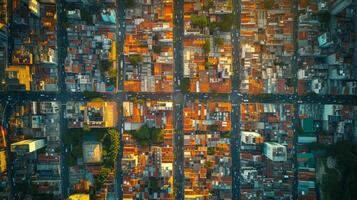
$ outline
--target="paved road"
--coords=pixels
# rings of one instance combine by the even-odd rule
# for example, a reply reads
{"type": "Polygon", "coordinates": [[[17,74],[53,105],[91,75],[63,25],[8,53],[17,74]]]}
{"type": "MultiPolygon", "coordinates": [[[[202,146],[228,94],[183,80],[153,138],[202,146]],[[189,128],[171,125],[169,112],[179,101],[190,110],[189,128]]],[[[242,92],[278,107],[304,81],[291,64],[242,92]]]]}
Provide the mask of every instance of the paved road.
{"type": "MultiPolygon", "coordinates": [[[[293,4],[292,11],[294,15],[293,22],[293,31],[294,51],[294,55],[292,60],[291,61],[292,73],[293,75],[294,97],[299,97],[298,94],[298,66],[297,62],[298,52],[298,24],[299,12],[297,8],[299,3],[298,0],[293,0],[293,4]]],[[[294,133],[293,144],[293,161],[294,165],[293,170],[292,168],[294,174],[293,191],[293,199],[298,199],[298,168],[295,166],[298,166],[297,155],[297,147],[296,149],[298,139],[297,130],[299,126],[299,120],[298,101],[302,102],[301,98],[300,100],[294,102],[294,113],[293,129],[294,133]]],[[[310,99],[307,96],[306,99],[310,99]]]]}
{"type": "Polygon", "coordinates": [[[241,141],[240,133],[241,129],[240,108],[242,101],[242,95],[238,93],[240,85],[241,64],[240,63],[240,34],[241,8],[241,4],[240,0],[233,0],[233,11],[235,23],[231,32],[232,33],[233,57],[233,71],[232,92],[229,96],[228,100],[230,100],[232,104],[231,122],[232,124],[231,152],[232,160],[232,195],[233,199],[240,199],[240,147],[241,141]]]}
{"type": "MultiPolygon", "coordinates": [[[[64,62],[67,55],[66,52],[67,45],[68,43],[66,30],[63,25],[63,20],[65,19],[64,0],[59,0],[61,1],[57,1],[56,7],[58,19],[57,28],[57,53],[59,70],[58,71],[58,91],[62,92],[66,91],[65,80],[65,73],[64,62]]],[[[60,103],[60,108],[59,112],[60,116],[59,126],[60,130],[60,134],[61,142],[60,141],[61,151],[60,153],[61,157],[60,161],[61,179],[61,184],[62,198],[67,198],[69,194],[69,166],[65,164],[66,156],[65,148],[64,143],[64,135],[67,129],[67,124],[64,115],[65,108],[65,104],[69,99],[69,95],[61,96],[63,98],[57,98],[61,95],[56,94],[56,97],[51,99],[58,99],[60,103]]],[[[45,96],[44,94],[41,96],[45,96]]]]}
{"type": "Polygon", "coordinates": [[[174,194],[176,200],[184,200],[184,158],[183,151],[184,153],[183,126],[183,110],[185,98],[180,88],[180,84],[183,76],[183,41],[182,41],[184,32],[183,9],[184,0],[179,0],[174,2],[174,26],[173,31],[174,35],[174,39],[173,43],[174,47],[174,90],[173,94],[174,108],[174,125],[175,129],[174,142],[174,153],[175,157],[174,164],[174,194]]]}
{"type": "MultiPolygon", "coordinates": [[[[258,95],[252,95],[237,93],[238,96],[242,99],[242,103],[287,103],[292,104],[297,102],[299,104],[334,104],[357,105],[357,99],[355,96],[339,95],[313,95],[315,94],[301,96],[299,95],[270,94],[258,95]]],[[[10,97],[14,99],[18,99],[22,101],[61,101],[65,102],[70,101],[88,101],[89,99],[82,94],[84,93],[79,93],[63,92],[59,93],[55,92],[16,92],[11,91],[7,92],[0,92],[0,100],[5,101],[10,97]]],[[[131,100],[139,97],[144,99],[151,100],[173,100],[173,95],[166,93],[133,93],[125,92],[123,98],[127,100],[131,100]]],[[[198,94],[190,93],[185,95],[188,101],[193,101],[197,99],[201,101],[213,100],[222,101],[231,101],[233,94],[214,94],[202,93],[198,94]]],[[[105,99],[114,100],[118,98],[119,94],[104,94],[101,96],[105,99]]]]}
{"type": "MultiPolygon", "coordinates": [[[[115,98],[117,104],[118,118],[118,123],[116,128],[118,129],[120,135],[119,137],[122,144],[122,137],[124,126],[124,118],[122,114],[122,106],[124,98],[128,98],[123,91],[124,91],[124,78],[125,66],[123,48],[124,50],[124,44],[126,33],[125,29],[126,25],[125,20],[125,4],[124,0],[116,0],[117,12],[117,22],[116,26],[117,32],[117,49],[118,55],[117,59],[118,59],[117,65],[118,69],[118,77],[117,75],[118,80],[117,82],[118,94],[115,98]]],[[[124,145],[120,145],[120,147],[116,164],[116,176],[115,191],[117,199],[123,199],[123,192],[122,188],[123,176],[122,171],[121,164],[123,153],[123,146],[124,145]]],[[[133,95],[134,97],[139,95],[133,95]]]]}
{"type": "MultiPolygon", "coordinates": [[[[338,104],[357,105],[357,99],[355,96],[323,95],[316,95],[312,94],[308,95],[300,96],[296,94],[270,94],[254,95],[244,94],[237,92],[230,94],[213,94],[205,93],[191,94],[193,93],[187,95],[189,101],[193,101],[197,99],[204,101],[210,100],[225,101],[231,101],[234,95],[238,95],[238,97],[242,103],[287,103],[292,104],[296,103],[301,104],[310,104],[308,103],[315,104],[338,104]]],[[[238,77],[233,77],[233,81],[239,81],[238,77]]],[[[232,91],[235,88],[232,83],[232,91]]]]}

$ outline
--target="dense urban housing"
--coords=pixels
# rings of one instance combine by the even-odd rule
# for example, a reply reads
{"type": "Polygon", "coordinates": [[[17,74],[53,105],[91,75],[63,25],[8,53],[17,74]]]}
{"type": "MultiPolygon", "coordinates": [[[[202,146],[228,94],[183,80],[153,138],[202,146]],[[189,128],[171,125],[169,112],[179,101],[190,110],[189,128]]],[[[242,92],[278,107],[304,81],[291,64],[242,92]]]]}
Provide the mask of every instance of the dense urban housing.
{"type": "Polygon", "coordinates": [[[352,200],[357,198],[357,0],[0,0],[0,199],[19,200],[269,200],[352,200]]]}

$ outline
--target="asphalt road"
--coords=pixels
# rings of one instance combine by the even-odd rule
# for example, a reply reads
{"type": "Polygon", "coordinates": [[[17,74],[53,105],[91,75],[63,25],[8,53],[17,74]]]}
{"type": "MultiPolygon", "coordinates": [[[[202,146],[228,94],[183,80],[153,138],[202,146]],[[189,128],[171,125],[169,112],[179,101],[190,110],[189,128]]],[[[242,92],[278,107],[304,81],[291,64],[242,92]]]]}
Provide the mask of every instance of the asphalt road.
{"type": "Polygon", "coordinates": [[[231,169],[232,175],[232,195],[233,199],[240,199],[240,147],[241,141],[240,133],[241,129],[240,112],[240,106],[242,102],[242,94],[238,93],[240,85],[240,74],[241,69],[240,58],[240,35],[241,7],[240,0],[233,0],[233,10],[234,18],[235,22],[231,33],[233,48],[233,71],[232,92],[227,96],[231,96],[227,99],[230,100],[232,104],[232,109],[231,118],[232,130],[231,147],[232,165],[231,169]]]}
{"type": "MultiPolygon", "coordinates": [[[[56,3],[57,9],[56,7],[58,19],[57,28],[57,53],[59,70],[58,79],[58,89],[60,93],[66,91],[65,80],[65,72],[64,63],[66,56],[66,50],[68,42],[67,38],[67,34],[65,29],[63,25],[63,20],[66,16],[65,15],[65,11],[63,5],[65,1],[61,0],[56,3]]],[[[66,133],[67,125],[64,115],[65,108],[65,104],[69,99],[69,95],[63,96],[57,95],[53,99],[59,100],[61,109],[59,110],[60,118],[59,125],[60,131],[60,136],[61,140],[60,144],[61,148],[60,156],[61,154],[60,165],[61,175],[60,173],[61,180],[61,184],[62,198],[67,198],[69,194],[69,166],[65,165],[66,155],[64,143],[64,134],[66,133]],[[61,96],[63,98],[57,98],[61,96]]],[[[44,98],[45,93],[39,96],[44,98]]]]}
{"type": "MultiPolygon", "coordinates": [[[[125,4],[124,0],[116,0],[117,12],[117,22],[116,26],[117,32],[117,43],[118,51],[117,49],[118,55],[117,60],[118,74],[117,79],[118,77],[117,86],[118,90],[118,94],[116,97],[117,108],[118,118],[117,131],[118,129],[120,135],[119,137],[122,144],[122,137],[124,126],[124,118],[122,114],[122,107],[125,96],[124,89],[124,82],[125,66],[123,48],[124,50],[124,43],[126,34],[125,11],[125,4]]],[[[121,162],[123,154],[123,146],[124,145],[120,145],[120,147],[116,164],[116,179],[115,188],[117,199],[123,199],[123,191],[122,189],[123,177],[121,165],[121,162]]],[[[136,94],[132,96],[137,96],[136,94]]]]}
{"type": "MultiPolygon", "coordinates": [[[[294,55],[292,61],[291,59],[291,63],[293,78],[294,93],[293,96],[295,97],[299,97],[298,94],[298,66],[297,62],[298,52],[298,24],[299,12],[297,8],[299,3],[298,0],[293,0],[293,6],[292,11],[294,15],[293,22],[293,31],[294,51],[294,55]]],[[[299,100],[294,102],[294,113],[293,130],[294,131],[293,146],[294,151],[293,154],[293,159],[294,165],[293,169],[292,169],[294,174],[293,187],[293,199],[298,199],[298,168],[295,166],[298,166],[297,153],[297,148],[296,148],[298,141],[297,129],[299,126],[299,120],[298,102],[303,100],[299,100]]]]}
{"type": "Polygon", "coordinates": [[[183,110],[185,98],[180,88],[180,84],[183,76],[183,43],[184,29],[183,12],[183,8],[184,0],[179,0],[174,2],[174,28],[173,26],[174,39],[173,43],[174,47],[174,90],[173,94],[174,110],[173,109],[174,117],[174,125],[175,129],[174,142],[174,156],[175,154],[174,163],[174,191],[175,199],[180,200],[184,200],[184,156],[183,152],[184,142],[183,135],[184,137],[183,128],[183,110]]]}

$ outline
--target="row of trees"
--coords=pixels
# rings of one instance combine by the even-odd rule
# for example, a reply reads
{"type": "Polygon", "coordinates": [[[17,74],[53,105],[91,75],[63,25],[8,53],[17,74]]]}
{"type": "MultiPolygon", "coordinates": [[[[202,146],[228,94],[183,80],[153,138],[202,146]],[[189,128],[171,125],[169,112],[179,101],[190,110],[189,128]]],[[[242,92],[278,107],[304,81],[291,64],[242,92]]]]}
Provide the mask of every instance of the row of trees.
{"type": "Polygon", "coordinates": [[[91,99],[96,98],[102,98],[103,96],[102,94],[98,92],[89,91],[85,91],[82,93],[84,97],[91,99]]]}
{"type": "Polygon", "coordinates": [[[98,176],[96,177],[95,182],[95,187],[96,191],[100,190],[103,186],[103,185],[108,178],[109,175],[111,171],[111,169],[106,167],[102,167],[98,176]]]}
{"type": "Polygon", "coordinates": [[[108,178],[110,173],[114,170],[115,162],[117,161],[120,145],[120,141],[119,134],[118,130],[114,129],[107,129],[105,132],[104,136],[101,137],[100,140],[103,145],[103,166],[98,176],[96,177],[95,182],[95,190],[97,191],[101,189],[108,178]]]}
{"type": "Polygon", "coordinates": [[[201,29],[208,27],[210,31],[211,32],[212,32],[217,29],[224,32],[229,32],[231,29],[234,23],[234,15],[232,14],[226,14],[221,16],[223,17],[217,22],[210,22],[206,16],[202,15],[191,15],[191,23],[193,27],[197,27],[201,29]]]}
{"type": "Polygon", "coordinates": [[[109,168],[114,166],[114,164],[117,159],[120,146],[120,142],[119,135],[118,131],[115,129],[110,129],[106,131],[108,132],[107,133],[103,143],[104,143],[104,147],[106,151],[106,156],[105,160],[104,165],[109,168]]]}

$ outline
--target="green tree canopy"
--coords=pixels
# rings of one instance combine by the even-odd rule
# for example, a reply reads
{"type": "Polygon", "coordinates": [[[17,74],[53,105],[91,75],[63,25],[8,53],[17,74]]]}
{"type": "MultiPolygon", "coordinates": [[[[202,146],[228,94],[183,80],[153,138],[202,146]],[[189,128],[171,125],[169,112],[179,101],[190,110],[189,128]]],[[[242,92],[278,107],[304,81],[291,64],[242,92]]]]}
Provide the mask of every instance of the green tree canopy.
{"type": "Polygon", "coordinates": [[[163,141],[163,135],[161,131],[161,129],[157,128],[148,127],[148,125],[147,124],[143,124],[138,130],[131,132],[131,134],[136,141],[141,145],[144,146],[151,146],[151,145],[159,143],[163,141]]]}
{"type": "Polygon", "coordinates": [[[264,0],[264,8],[267,9],[272,9],[274,5],[275,1],[276,0],[264,0]]]}
{"type": "Polygon", "coordinates": [[[208,54],[210,51],[211,50],[210,45],[210,40],[208,39],[206,39],[204,44],[202,48],[205,54],[208,54]]]}
{"type": "Polygon", "coordinates": [[[229,32],[231,29],[234,22],[234,15],[232,14],[225,14],[227,15],[223,15],[221,19],[217,24],[218,28],[222,31],[225,32],[229,32]]]}
{"type": "Polygon", "coordinates": [[[129,57],[129,61],[131,64],[136,66],[137,65],[142,62],[143,62],[143,58],[142,55],[138,54],[134,55],[130,55],[129,57]]]}
{"type": "Polygon", "coordinates": [[[161,46],[159,45],[155,45],[157,46],[153,46],[153,52],[157,54],[160,54],[161,52],[161,46]]]}
{"type": "Polygon", "coordinates": [[[220,37],[215,37],[214,40],[215,45],[220,46],[224,44],[224,39],[220,37]]]}
{"type": "Polygon", "coordinates": [[[326,172],[322,180],[322,187],[324,198],[329,200],[340,199],[350,200],[354,199],[357,195],[357,145],[349,141],[343,141],[337,143],[333,145],[327,146],[327,156],[333,157],[336,161],[336,169],[330,169],[326,168],[326,172]]]}
{"type": "Polygon", "coordinates": [[[124,0],[125,6],[127,8],[131,8],[135,7],[136,3],[135,0],[124,0]]]}
{"type": "Polygon", "coordinates": [[[84,97],[85,96],[87,98],[91,98],[89,99],[96,98],[102,98],[103,95],[102,94],[98,92],[89,91],[85,91],[82,93],[84,97]]]}
{"type": "Polygon", "coordinates": [[[180,88],[183,93],[187,93],[190,92],[190,79],[188,78],[182,78],[181,85],[180,83],[180,88]]]}
{"type": "Polygon", "coordinates": [[[209,1],[204,1],[203,9],[208,11],[209,9],[214,7],[214,1],[212,0],[207,0],[209,1]]]}
{"type": "Polygon", "coordinates": [[[98,176],[97,176],[95,180],[95,184],[96,190],[100,190],[103,186],[104,182],[106,181],[108,177],[110,172],[111,172],[111,169],[104,167],[102,167],[100,172],[98,176]]]}
{"type": "Polygon", "coordinates": [[[211,161],[206,161],[205,164],[206,169],[207,168],[211,168],[213,164],[211,161]]]}
{"type": "Polygon", "coordinates": [[[207,26],[208,24],[208,20],[206,16],[200,15],[191,15],[191,20],[192,26],[201,28],[201,29],[207,26]]]}
{"type": "Polygon", "coordinates": [[[221,133],[220,137],[221,135],[221,138],[231,138],[232,135],[230,131],[222,133],[221,133]]]}
{"type": "Polygon", "coordinates": [[[102,73],[108,71],[112,68],[113,64],[113,62],[108,60],[100,60],[99,63],[99,68],[102,73]]]}
{"type": "Polygon", "coordinates": [[[214,155],[215,153],[215,148],[213,147],[208,147],[207,150],[207,154],[210,155],[214,155]]]}
{"type": "Polygon", "coordinates": [[[118,130],[114,129],[109,129],[107,132],[107,137],[110,141],[109,148],[107,152],[108,160],[109,161],[105,163],[106,165],[106,167],[113,167],[114,162],[117,160],[119,150],[120,146],[120,143],[119,134],[118,130]]]}
{"type": "Polygon", "coordinates": [[[291,87],[293,87],[293,79],[292,78],[288,78],[287,80],[286,78],[286,86],[291,87]]]}

